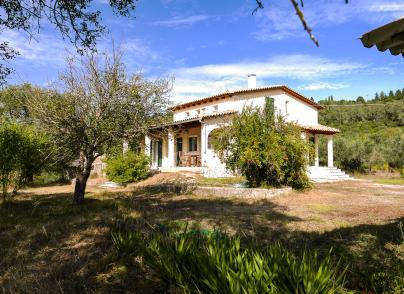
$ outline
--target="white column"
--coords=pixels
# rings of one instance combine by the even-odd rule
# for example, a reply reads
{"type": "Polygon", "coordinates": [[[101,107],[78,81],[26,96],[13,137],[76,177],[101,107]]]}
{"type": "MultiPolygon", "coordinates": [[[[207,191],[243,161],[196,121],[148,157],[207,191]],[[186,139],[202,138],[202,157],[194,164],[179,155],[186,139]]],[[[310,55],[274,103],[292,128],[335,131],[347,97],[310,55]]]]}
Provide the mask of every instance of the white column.
{"type": "Polygon", "coordinates": [[[150,152],[151,140],[149,136],[147,135],[145,135],[144,150],[145,155],[147,156],[151,156],[150,152]]]}
{"type": "Polygon", "coordinates": [[[333,167],[333,135],[329,135],[328,138],[327,148],[328,162],[328,167],[333,167]]]}
{"type": "MultiPolygon", "coordinates": [[[[306,132],[302,132],[301,135],[302,140],[306,143],[307,143],[308,139],[308,134],[306,132]]],[[[307,163],[309,166],[310,160],[309,155],[307,152],[306,157],[307,163]]]]}
{"type": "Polygon", "coordinates": [[[200,151],[200,161],[202,166],[206,166],[206,162],[204,162],[205,158],[206,158],[207,142],[206,126],[204,122],[201,122],[200,137],[201,150],[200,151]]]}
{"type": "Polygon", "coordinates": [[[174,133],[172,129],[171,128],[168,132],[168,148],[167,152],[168,162],[168,167],[173,167],[175,166],[174,162],[175,160],[174,143],[174,133]]]}
{"type": "Polygon", "coordinates": [[[318,134],[314,134],[314,138],[315,152],[315,166],[318,167],[319,167],[319,149],[318,134]]]}
{"type": "Polygon", "coordinates": [[[124,139],[122,145],[122,150],[123,154],[126,154],[129,149],[129,144],[127,140],[128,139],[124,139]]]}

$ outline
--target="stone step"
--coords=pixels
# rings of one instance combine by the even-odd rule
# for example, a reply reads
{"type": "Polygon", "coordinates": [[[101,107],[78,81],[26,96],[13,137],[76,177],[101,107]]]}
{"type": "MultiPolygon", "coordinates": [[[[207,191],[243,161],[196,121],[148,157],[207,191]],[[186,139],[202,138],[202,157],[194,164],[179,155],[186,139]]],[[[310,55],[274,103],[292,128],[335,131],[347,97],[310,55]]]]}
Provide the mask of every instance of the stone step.
{"type": "Polygon", "coordinates": [[[336,167],[309,167],[308,170],[308,175],[310,179],[314,182],[328,182],[337,181],[350,180],[353,178],[340,169],[336,167]]]}

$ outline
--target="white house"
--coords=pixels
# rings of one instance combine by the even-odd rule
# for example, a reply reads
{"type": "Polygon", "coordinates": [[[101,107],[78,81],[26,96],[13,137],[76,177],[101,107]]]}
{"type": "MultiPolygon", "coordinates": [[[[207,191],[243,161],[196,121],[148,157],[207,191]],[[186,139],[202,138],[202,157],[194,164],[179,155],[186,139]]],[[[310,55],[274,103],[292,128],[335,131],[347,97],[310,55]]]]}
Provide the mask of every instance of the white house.
{"type": "MultiPolygon", "coordinates": [[[[340,130],[318,124],[318,110],[323,107],[284,85],[256,88],[256,75],[248,75],[248,89],[222,93],[177,105],[171,108],[173,112],[173,122],[164,126],[151,129],[145,139],[145,152],[152,157],[152,167],[165,172],[187,170],[198,172],[210,177],[221,177],[229,175],[212,148],[210,140],[210,134],[213,130],[231,122],[231,116],[236,113],[241,112],[244,106],[262,107],[265,103],[267,97],[272,98],[274,102],[275,112],[283,116],[286,121],[297,123],[302,129],[302,139],[314,141],[316,153],[313,167],[319,167],[319,156],[318,139],[321,134],[328,137],[328,170],[333,169],[333,136],[340,130]]],[[[319,168],[311,168],[312,173],[319,168]]]]}

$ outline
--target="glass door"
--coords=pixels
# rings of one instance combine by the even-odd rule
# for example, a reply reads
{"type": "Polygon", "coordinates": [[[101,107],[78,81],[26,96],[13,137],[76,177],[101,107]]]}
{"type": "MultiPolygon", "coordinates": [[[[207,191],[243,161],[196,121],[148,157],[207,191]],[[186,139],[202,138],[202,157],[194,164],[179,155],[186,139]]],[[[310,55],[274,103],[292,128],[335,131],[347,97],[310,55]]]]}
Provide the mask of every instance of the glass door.
{"type": "Polygon", "coordinates": [[[177,138],[176,141],[176,149],[177,153],[175,154],[177,154],[176,159],[176,165],[179,166],[180,164],[180,154],[183,150],[183,138],[181,137],[182,138],[177,138]]]}

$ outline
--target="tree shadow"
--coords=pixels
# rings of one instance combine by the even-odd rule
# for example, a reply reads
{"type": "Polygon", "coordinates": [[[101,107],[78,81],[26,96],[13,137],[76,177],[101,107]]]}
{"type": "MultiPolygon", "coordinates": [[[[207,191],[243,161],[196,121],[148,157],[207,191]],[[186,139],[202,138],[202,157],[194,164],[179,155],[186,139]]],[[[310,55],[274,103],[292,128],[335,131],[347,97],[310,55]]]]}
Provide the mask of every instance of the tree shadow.
{"type": "Polygon", "coordinates": [[[403,243],[398,226],[400,221],[404,222],[404,218],[398,219],[391,223],[378,225],[362,224],[357,226],[340,228],[323,233],[295,230],[289,224],[305,220],[288,214],[288,209],[269,200],[253,201],[249,202],[230,198],[197,197],[190,195],[178,195],[167,193],[130,193],[107,192],[100,194],[88,194],[83,204],[79,206],[73,205],[70,193],[39,196],[24,195],[12,202],[0,206],[0,244],[8,244],[0,247],[0,288],[5,292],[45,293],[80,292],[114,293],[123,292],[133,292],[152,293],[158,290],[158,284],[142,264],[127,260],[117,262],[110,239],[111,231],[121,222],[130,221],[145,224],[146,229],[160,224],[177,226],[178,229],[191,228],[205,228],[221,230],[231,234],[240,234],[244,240],[254,241],[262,247],[278,241],[295,252],[301,251],[305,248],[316,249],[323,255],[333,247],[333,254],[338,258],[342,258],[344,266],[350,264],[350,287],[360,289],[368,287],[366,280],[368,272],[376,272],[391,266],[392,250],[403,243]]]}

